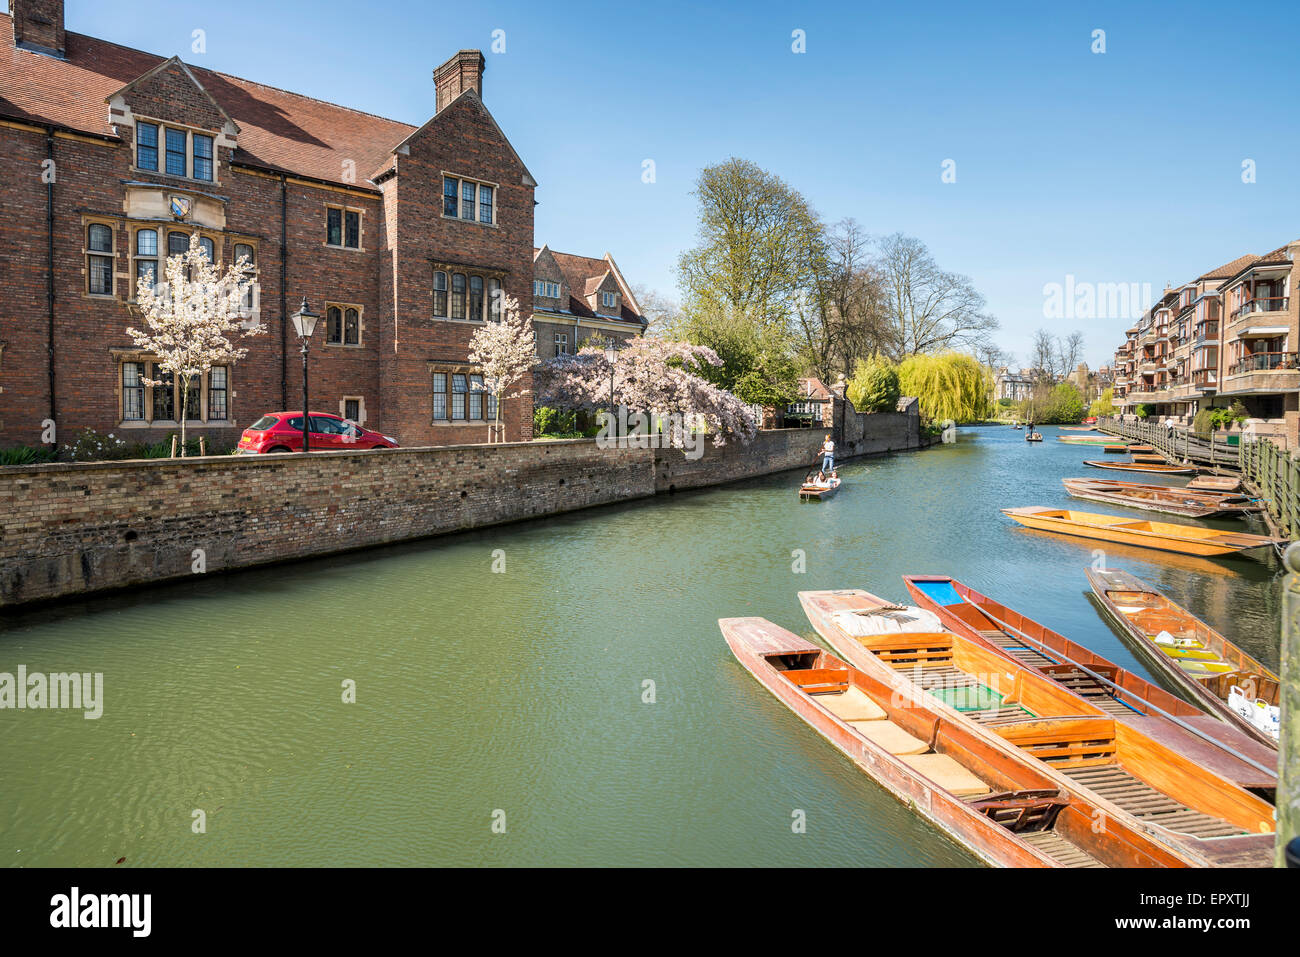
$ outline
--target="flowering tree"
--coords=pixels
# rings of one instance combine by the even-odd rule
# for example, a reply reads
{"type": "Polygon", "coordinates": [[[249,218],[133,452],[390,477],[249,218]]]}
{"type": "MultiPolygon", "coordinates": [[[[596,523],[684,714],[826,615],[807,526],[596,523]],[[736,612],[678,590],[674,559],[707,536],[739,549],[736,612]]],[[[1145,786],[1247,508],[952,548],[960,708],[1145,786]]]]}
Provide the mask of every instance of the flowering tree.
{"type": "MultiPolygon", "coordinates": [[[[146,330],[126,329],[137,346],[157,357],[157,366],[181,384],[181,455],[185,454],[189,388],[195,377],[206,375],[215,366],[229,365],[246,356],[248,349],[236,348],[228,336],[238,331],[240,338],[265,333],[264,325],[244,326],[248,311],[245,301],[253,282],[247,257],[241,257],[221,276],[200,245],[198,232],[192,234],[188,251],[168,257],[165,266],[166,283],[152,284],[143,275],[137,283],[136,297],[146,330]]],[[[163,380],[142,380],[153,388],[170,384],[163,380]]]]}
{"type": "MultiPolygon", "coordinates": [[[[725,445],[726,436],[735,436],[747,444],[757,432],[757,423],[751,408],[734,395],[706,381],[696,373],[705,366],[721,365],[718,355],[706,347],[648,336],[632,338],[619,350],[612,366],[599,346],[585,346],[575,355],[560,355],[541,363],[534,375],[534,386],[540,402],[591,411],[603,406],[611,410],[620,405],[627,409],[699,423],[712,432],[715,446],[725,445]]],[[[670,435],[674,445],[680,446],[682,435],[670,435]]]]}
{"type": "Polygon", "coordinates": [[[511,296],[503,296],[500,321],[486,323],[477,330],[471,340],[468,360],[481,368],[485,390],[496,398],[493,437],[499,437],[501,432],[500,418],[504,399],[528,394],[525,388],[506,395],[506,391],[521,382],[537,361],[535,333],[530,316],[521,315],[517,299],[511,296]]]}

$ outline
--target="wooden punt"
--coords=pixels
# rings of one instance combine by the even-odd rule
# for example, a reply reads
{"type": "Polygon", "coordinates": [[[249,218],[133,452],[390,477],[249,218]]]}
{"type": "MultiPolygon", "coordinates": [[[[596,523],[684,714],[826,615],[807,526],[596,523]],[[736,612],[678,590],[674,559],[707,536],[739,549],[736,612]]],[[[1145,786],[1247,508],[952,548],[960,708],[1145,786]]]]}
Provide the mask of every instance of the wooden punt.
{"type": "Polygon", "coordinates": [[[1253,863],[1266,866],[1271,849],[1257,837],[1274,832],[1273,807],[1229,780],[1114,718],[1041,673],[977,642],[942,628],[932,614],[897,606],[861,590],[799,593],[801,602],[816,630],[854,668],[895,688],[894,702],[950,716],[987,739],[1001,739],[1037,761],[1075,794],[1091,792],[1108,810],[1107,816],[1147,830],[1169,846],[1199,858],[1206,840],[1236,841],[1247,855],[1259,853],[1253,863]],[[1097,771],[1105,771],[1104,781],[1081,780],[1097,771]],[[877,631],[882,618],[895,630],[877,631]]]}
{"type": "Polygon", "coordinates": [[[1198,471],[1195,467],[1173,465],[1165,463],[1143,462],[1109,462],[1098,460],[1084,460],[1083,465],[1104,469],[1179,475],[1194,474],[1198,471]]]}
{"type": "Polygon", "coordinates": [[[1002,513],[1026,527],[1058,533],[1204,557],[1259,556],[1279,545],[1285,544],[1285,540],[1245,533],[1196,526],[1175,524],[1113,515],[1034,506],[1002,509],[1002,513]]]}
{"type": "Polygon", "coordinates": [[[1241,488],[1241,480],[1240,476],[1222,475],[1199,475],[1188,482],[1189,489],[1235,492],[1241,488]]]}
{"type": "Polygon", "coordinates": [[[1037,432],[1032,432],[1025,435],[1025,440],[1028,442],[1042,442],[1043,438],[1041,434],[1037,432]]]}
{"type": "Polygon", "coordinates": [[[917,606],[936,613],[945,627],[981,643],[1068,686],[1074,692],[1118,720],[1131,725],[1187,757],[1245,787],[1270,797],[1276,786],[1277,752],[1244,732],[1165,689],[1117,665],[1085,647],[965,585],[946,576],[908,575],[903,580],[917,606]],[[1270,770],[1264,771],[1224,750],[1228,748],[1270,770]],[[1107,680],[1099,681],[1083,669],[1107,680]]]}
{"type": "Polygon", "coordinates": [[[1069,444],[1094,446],[1101,445],[1111,445],[1122,444],[1127,447],[1128,443],[1121,440],[1119,441],[1112,437],[1100,434],[1095,436],[1073,436],[1057,435],[1058,441],[1069,444]]]}
{"type": "Polygon", "coordinates": [[[1110,454],[1119,454],[1128,453],[1129,450],[1127,446],[1120,444],[1122,445],[1106,445],[1102,446],[1103,452],[1110,454]]]}
{"type": "Polygon", "coordinates": [[[1267,746],[1277,748],[1277,736],[1263,730],[1229,703],[1234,687],[1243,697],[1236,705],[1250,711],[1256,698],[1271,707],[1279,706],[1280,682],[1278,675],[1228,640],[1225,636],[1135,576],[1123,571],[1090,569],[1086,572],[1093,591],[1109,619],[1127,636],[1155,672],[1205,710],[1233,724],[1267,746]]]}
{"type": "Polygon", "coordinates": [[[1262,507],[1258,500],[1230,493],[1208,492],[1167,486],[1102,479],[1078,478],[1064,478],[1062,482],[1068,494],[1075,498],[1196,518],[1237,516],[1260,511],[1262,507]]]}
{"type": "Polygon", "coordinates": [[[806,480],[799,490],[800,499],[806,501],[820,501],[828,499],[834,496],[841,484],[841,479],[832,477],[827,485],[823,486],[806,480]]]}
{"type": "Polygon", "coordinates": [[[1061,431],[1080,432],[1094,432],[1098,431],[1094,426],[1060,426],[1061,431]]]}
{"type": "Polygon", "coordinates": [[[1110,806],[1063,782],[1038,762],[1000,740],[981,735],[962,720],[922,701],[899,703],[897,685],[865,673],[794,634],[760,618],[720,619],[719,626],[734,656],[767,690],[887,791],[990,865],[1024,867],[1179,867],[1206,863],[1196,854],[1168,844],[1146,828],[1124,819],[1109,820],[1106,828],[1095,828],[1095,821],[1107,818],[1110,806]]]}
{"type": "Polygon", "coordinates": [[[1128,447],[1131,452],[1138,453],[1154,453],[1157,451],[1153,446],[1144,444],[1132,444],[1128,447]]]}

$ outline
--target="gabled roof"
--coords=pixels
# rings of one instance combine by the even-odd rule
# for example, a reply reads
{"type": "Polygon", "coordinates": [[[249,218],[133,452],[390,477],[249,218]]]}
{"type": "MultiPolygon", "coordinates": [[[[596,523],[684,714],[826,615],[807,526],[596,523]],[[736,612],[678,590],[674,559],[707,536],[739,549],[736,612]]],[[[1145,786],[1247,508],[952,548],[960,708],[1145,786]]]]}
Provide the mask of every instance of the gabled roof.
{"type": "Polygon", "coordinates": [[[477,108],[491,124],[523,171],[523,184],[536,187],[537,183],[510,142],[476,92],[472,88],[465,90],[421,126],[414,130],[392,149],[396,151],[408,146],[409,142],[431,127],[435,126],[442,116],[464,101],[466,108],[477,108]]]}
{"type": "Polygon", "coordinates": [[[1225,283],[1225,287],[1253,269],[1266,266],[1286,265],[1292,262],[1289,252],[1291,244],[1289,243],[1262,256],[1254,257],[1244,257],[1245,261],[1240,268],[1233,272],[1225,283]]]}
{"type": "Polygon", "coordinates": [[[153,68],[125,85],[104,99],[108,102],[119,96],[124,96],[162,72],[173,66],[177,67],[212,105],[222,117],[238,131],[238,126],[222,106],[212,96],[185,63],[176,55],[160,62],[153,68]]]}
{"type": "MultiPolygon", "coordinates": [[[[186,70],[240,130],[234,159],[237,163],[366,189],[364,182],[350,183],[344,178],[344,160],[352,160],[360,177],[391,164],[391,151],[415,130],[414,126],[206,69],[186,65],[186,70]]],[[[170,61],[163,57],[67,31],[64,60],[14,47],[11,17],[0,14],[0,117],[116,139],[106,101],[115,93],[170,61]]]]}
{"type": "Polygon", "coordinates": [[[1197,280],[1208,279],[1225,279],[1234,275],[1258,257],[1253,254],[1246,254],[1200,276],[1197,280]]]}
{"type": "Polygon", "coordinates": [[[547,250],[559,268],[570,291],[569,310],[573,315],[585,318],[596,318],[596,314],[583,297],[593,294],[607,275],[612,273],[622,293],[620,315],[614,318],[641,325],[644,321],[632,291],[608,253],[600,259],[558,252],[548,247],[534,247],[534,260],[539,256],[543,248],[547,250]]]}

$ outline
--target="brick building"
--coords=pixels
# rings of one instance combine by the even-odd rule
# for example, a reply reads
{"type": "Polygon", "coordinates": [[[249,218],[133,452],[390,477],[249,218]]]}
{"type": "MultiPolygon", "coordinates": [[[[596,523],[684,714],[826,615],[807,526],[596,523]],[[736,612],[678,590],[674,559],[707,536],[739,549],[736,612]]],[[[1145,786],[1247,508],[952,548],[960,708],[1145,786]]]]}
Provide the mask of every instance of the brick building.
{"type": "Polygon", "coordinates": [[[543,359],[562,354],[573,354],[592,337],[606,340],[623,341],[643,333],[647,324],[633,293],[609,252],[599,259],[551,251],[546,245],[534,251],[533,321],[537,339],[538,355],[543,359]]]}
{"type": "MultiPolygon", "coordinates": [[[[174,431],[180,402],[175,386],[149,386],[142,380],[158,378],[124,331],[140,319],[132,304],[137,280],[161,274],[161,261],[196,233],[221,266],[245,254],[255,265],[258,285],[253,318],[269,333],[247,341],[249,356],[199,383],[190,431],[224,447],[261,412],[301,406],[301,361],[290,317],[304,296],[320,315],[310,353],[312,407],[347,415],[410,446],[486,442],[494,408],[465,357],[474,330],[494,317],[503,293],[546,317],[542,355],[550,355],[561,329],[608,332],[645,326],[630,290],[613,262],[533,250],[534,180],[483,103],[484,56],[462,49],[433,72],[432,117],[418,128],[64,30],[62,0],[11,0],[11,16],[0,16],[0,257],[0,445],[38,443],[47,419],[56,422],[61,443],[84,426],[152,441],[174,431]],[[565,309],[554,309],[530,290],[535,267],[569,296],[565,309]]],[[[506,440],[531,438],[531,399],[507,399],[503,409],[506,440]]]]}

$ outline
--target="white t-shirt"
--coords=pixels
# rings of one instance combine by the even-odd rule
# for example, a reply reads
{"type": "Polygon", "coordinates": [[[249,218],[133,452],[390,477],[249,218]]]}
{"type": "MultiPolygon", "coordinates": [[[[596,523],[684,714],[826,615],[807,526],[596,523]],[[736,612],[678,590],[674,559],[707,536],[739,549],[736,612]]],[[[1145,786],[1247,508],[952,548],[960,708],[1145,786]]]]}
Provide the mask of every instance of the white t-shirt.
{"type": "Polygon", "coordinates": [[[834,451],[834,443],[828,439],[822,446],[822,454],[831,455],[834,451]]]}

